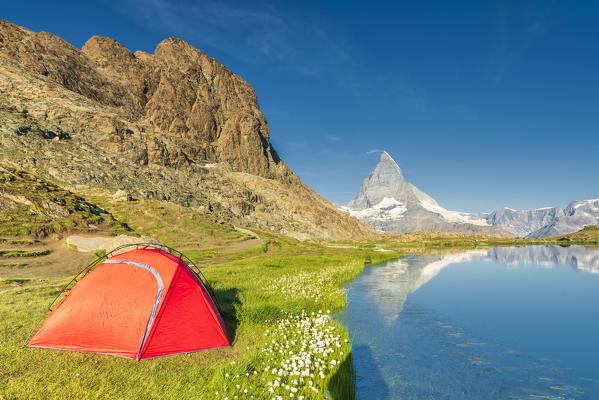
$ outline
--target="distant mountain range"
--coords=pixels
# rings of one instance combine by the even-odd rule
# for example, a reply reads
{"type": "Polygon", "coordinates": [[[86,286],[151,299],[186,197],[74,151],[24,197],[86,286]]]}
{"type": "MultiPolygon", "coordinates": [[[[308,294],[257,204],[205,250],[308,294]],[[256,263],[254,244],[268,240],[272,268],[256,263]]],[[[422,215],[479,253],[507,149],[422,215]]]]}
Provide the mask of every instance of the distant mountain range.
{"type": "Polygon", "coordinates": [[[452,211],[443,208],[431,197],[406,180],[399,166],[387,152],[383,152],[378,164],[364,181],[356,198],[344,206],[338,208],[381,232],[402,233],[423,230],[453,231],[502,237],[516,236],[534,238],[563,235],[580,230],[586,225],[599,224],[599,199],[592,200],[574,201],[566,208],[552,207],[529,210],[516,210],[505,208],[489,213],[471,213],[452,211]]]}

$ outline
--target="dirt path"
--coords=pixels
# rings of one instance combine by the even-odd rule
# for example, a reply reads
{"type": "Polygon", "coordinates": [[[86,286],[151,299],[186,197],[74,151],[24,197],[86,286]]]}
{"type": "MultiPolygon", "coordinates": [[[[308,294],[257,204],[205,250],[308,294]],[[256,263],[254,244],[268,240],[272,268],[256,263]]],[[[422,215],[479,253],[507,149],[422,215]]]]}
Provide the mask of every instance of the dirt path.
{"type": "Polygon", "coordinates": [[[34,257],[0,257],[0,278],[62,278],[74,275],[90,263],[96,257],[91,253],[82,253],[68,246],[64,239],[60,240],[51,238],[44,239],[30,245],[18,245],[2,244],[2,249],[37,250],[49,250],[50,254],[34,257]]]}
{"type": "MultiPolygon", "coordinates": [[[[66,239],[47,238],[45,239],[37,240],[29,244],[13,244],[0,242],[0,249],[13,250],[48,250],[50,254],[33,257],[0,257],[0,279],[7,278],[18,278],[59,279],[75,275],[96,258],[93,252],[82,253],[66,243],[66,239]]],[[[238,252],[262,245],[263,241],[254,231],[238,227],[234,227],[237,231],[253,237],[246,240],[233,242],[219,249],[219,253],[231,253],[238,252]]],[[[84,234],[80,236],[90,237],[103,236],[100,234],[84,234]]]]}
{"type": "Polygon", "coordinates": [[[235,226],[234,227],[236,230],[242,233],[252,236],[254,238],[238,242],[232,243],[222,249],[222,253],[230,253],[237,252],[249,249],[260,245],[263,243],[261,238],[254,232],[250,230],[235,226]]]}

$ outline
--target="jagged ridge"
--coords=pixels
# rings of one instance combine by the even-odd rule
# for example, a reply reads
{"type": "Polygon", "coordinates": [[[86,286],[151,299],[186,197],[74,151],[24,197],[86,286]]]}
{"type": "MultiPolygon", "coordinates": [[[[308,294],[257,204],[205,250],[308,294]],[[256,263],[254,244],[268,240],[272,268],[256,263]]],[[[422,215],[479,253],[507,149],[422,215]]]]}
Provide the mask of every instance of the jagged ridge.
{"type": "Polygon", "coordinates": [[[70,187],[99,187],[111,191],[124,189],[134,197],[169,200],[232,220],[301,237],[348,239],[371,237],[374,232],[341,213],[305,185],[280,159],[270,144],[270,132],[252,86],[207,55],[182,40],[169,38],[157,45],[154,55],[142,52],[133,53],[112,39],[95,36],[88,41],[81,51],[56,36],[45,32],[35,33],[5,21],[0,21],[0,155],[25,168],[70,187]]]}

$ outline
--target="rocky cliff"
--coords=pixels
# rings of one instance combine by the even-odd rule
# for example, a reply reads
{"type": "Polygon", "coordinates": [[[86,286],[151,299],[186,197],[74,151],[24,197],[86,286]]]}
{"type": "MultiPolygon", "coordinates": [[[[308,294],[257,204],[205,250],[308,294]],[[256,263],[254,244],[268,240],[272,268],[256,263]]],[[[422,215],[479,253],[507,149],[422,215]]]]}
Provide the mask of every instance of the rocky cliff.
{"type": "Polygon", "coordinates": [[[539,230],[549,224],[557,218],[564,215],[563,210],[557,207],[548,207],[544,208],[531,210],[516,210],[508,208],[503,208],[499,210],[491,212],[486,218],[487,222],[491,225],[498,226],[511,232],[520,237],[525,237],[532,232],[539,230]]]}
{"type": "Polygon", "coordinates": [[[159,43],[153,54],[130,51],[113,39],[94,36],[80,50],[50,33],[36,33],[5,21],[0,21],[0,157],[71,189],[101,188],[112,193],[123,189],[134,198],[151,198],[171,201],[227,219],[304,238],[351,239],[374,237],[370,229],[340,212],[306,186],[281,160],[270,144],[270,134],[266,119],[259,108],[255,92],[251,85],[212,58],[182,40],[170,38],[159,43]]]}
{"type": "Polygon", "coordinates": [[[532,238],[537,238],[557,236],[563,235],[579,231],[588,225],[594,225],[599,224],[599,199],[585,200],[573,201],[564,209],[557,207],[548,207],[530,210],[514,210],[509,208],[505,208],[488,214],[486,218],[489,224],[497,226],[523,237],[532,238]]]}
{"type": "Polygon", "coordinates": [[[546,225],[529,233],[528,237],[536,238],[562,235],[572,233],[578,231],[588,225],[595,225],[599,224],[599,199],[581,200],[571,202],[565,209],[557,208],[560,212],[556,212],[555,217],[550,220],[546,225]]]}

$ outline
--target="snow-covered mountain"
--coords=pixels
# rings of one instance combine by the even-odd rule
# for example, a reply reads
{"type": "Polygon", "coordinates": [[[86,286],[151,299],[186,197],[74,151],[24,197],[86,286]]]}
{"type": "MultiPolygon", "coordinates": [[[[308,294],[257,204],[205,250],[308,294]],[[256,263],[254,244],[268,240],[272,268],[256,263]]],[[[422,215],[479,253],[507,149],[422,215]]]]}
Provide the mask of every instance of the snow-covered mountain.
{"type": "Polygon", "coordinates": [[[578,231],[587,225],[599,225],[599,199],[574,201],[563,210],[561,215],[557,215],[551,222],[535,231],[531,232],[526,236],[535,238],[562,235],[578,231]]]}
{"type": "Polygon", "coordinates": [[[551,223],[557,218],[564,215],[564,211],[558,207],[548,207],[532,210],[516,210],[509,208],[504,208],[490,213],[486,218],[487,222],[491,225],[498,226],[521,237],[525,237],[532,233],[541,229],[551,223]]]}
{"type": "Polygon", "coordinates": [[[399,166],[387,152],[383,152],[378,164],[364,181],[357,197],[344,206],[338,207],[343,211],[359,219],[379,231],[401,233],[413,231],[424,230],[457,231],[467,233],[475,233],[506,237],[512,235],[499,228],[490,225],[486,220],[487,214],[472,214],[447,210],[441,206],[431,197],[403,178],[403,174],[399,166]]]}
{"type": "Polygon", "coordinates": [[[404,179],[403,174],[399,166],[387,152],[383,152],[378,164],[364,181],[356,198],[339,209],[359,219],[380,232],[402,233],[421,230],[452,231],[483,234],[504,237],[512,235],[533,238],[563,235],[580,230],[586,225],[599,225],[599,199],[592,200],[574,201],[565,209],[558,207],[549,207],[531,210],[516,210],[505,208],[489,213],[471,213],[452,211],[443,208],[431,197],[404,179]]]}
{"type": "Polygon", "coordinates": [[[498,226],[521,237],[536,238],[558,236],[578,231],[588,225],[599,225],[599,199],[574,201],[564,209],[557,207],[549,207],[532,210],[514,210],[509,208],[505,208],[491,213],[486,218],[488,223],[492,225],[498,226]]]}

